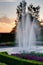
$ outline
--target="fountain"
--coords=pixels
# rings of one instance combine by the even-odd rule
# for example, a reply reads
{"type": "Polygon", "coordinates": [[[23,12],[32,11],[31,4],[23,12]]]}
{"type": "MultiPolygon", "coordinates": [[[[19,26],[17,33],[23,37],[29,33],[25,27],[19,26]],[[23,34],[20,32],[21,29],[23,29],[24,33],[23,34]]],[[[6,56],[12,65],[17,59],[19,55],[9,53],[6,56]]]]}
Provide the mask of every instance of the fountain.
{"type": "Polygon", "coordinates": [[[26,12],[26,4],[25,0],[22,0],[22,3],[21,1],[19,6],[16,7],[18,7],[17,10],[17,21],[18,19],[17,24],[16,36],[16,40],[17,46],[16,47],[6,48],[0,48],[1,53],[3,51],[7,51],[9,54],[14,53],[24,53],[22,52],[28,53],[32,51],[39,52],[41,52],[41,49],[43,52],[43,47],[37,47],[36,43],[37,45],[37,40],[40,36],[40,28],[38,22],[38,16],[39,10],[39,6],[37,7],[33,7],[32,3],[28,8],[28,12],[26,12]]]}
{"type": "MultiPolygon", "coordinates": [[[[20,13],[21,19],[19,18],[19,16],[18,16],[17,32],[16,32],[16,43],[18,43],[18,48],[20,49],[20,48],[23,48],[21,49],[21,53],[22,51],[29,52],[29,51],[36,51],[36,41],[37,41],[37,37],[39,35],[40,36],[40,34],[38,34],[38,32],[35,33],[35,29],[37,32],[39,29],[38,25],[35,24],[39,21],[37,20],[37,15],[39,14],[35,13],[35,16],[34,13],[28,8],[30,11],[27,12],[27,14],[25,10],[26,10],[26,3],[25,0],[22,1],[22,2],[20,3],[21,5],[20,7],[22,9],[22,12],[20,13]],[[34,16],[33,15],[34,15],[34,16]],[[32,19],[32,20],[31,19],[32,19]]],[[[31,9],[32,9],[32,6],[31,6],[31,9]]],[[[33,10],[36,11],[36,10],[34,10],[35,8],[33,10]]],[[[21,11],[21,10],[20,10],[21,11]]],[[[40,32],[40,31],[39,32],[40,32]]]]}

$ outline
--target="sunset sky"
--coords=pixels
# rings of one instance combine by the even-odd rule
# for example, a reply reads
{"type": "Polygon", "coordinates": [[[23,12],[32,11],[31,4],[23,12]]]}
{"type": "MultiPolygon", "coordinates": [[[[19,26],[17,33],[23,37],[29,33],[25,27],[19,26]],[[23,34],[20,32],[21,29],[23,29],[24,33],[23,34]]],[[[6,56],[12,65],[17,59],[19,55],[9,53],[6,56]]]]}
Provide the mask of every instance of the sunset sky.
{"type": "MultiPolygon", "coordinates": [[[[18,5],[20,1],[23,1],[21,0],[0,0],[0,18],[3,18],[1,17],[6,16],[11,19],[16,19],[16,11],[17,5],[18,5]]],[[[35,7],[36,6],[39,5],[40,7],[40,11],[39,16],[40,14],[40,19],[43,19],[43,0],[26,0],[27,4],[27,6],[32,3],[35,7]]],[[[8,32],[12,30],[11,29],[14,27],[14,23],[12,24],[11,22],[10,24],[8,23],[3,22],[3,24],[0,20],[0,32],[8,32]],[[1,30],[2,30],[3,31],[1,31],[1,30]]]]}

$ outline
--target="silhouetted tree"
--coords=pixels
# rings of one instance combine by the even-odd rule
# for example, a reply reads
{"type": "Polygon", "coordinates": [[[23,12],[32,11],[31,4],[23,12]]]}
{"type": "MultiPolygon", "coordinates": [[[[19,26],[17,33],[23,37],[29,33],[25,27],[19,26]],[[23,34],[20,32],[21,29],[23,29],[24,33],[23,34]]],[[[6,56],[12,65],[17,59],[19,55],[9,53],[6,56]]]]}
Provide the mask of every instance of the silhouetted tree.
{"type": "Polygon", "coordinates": [[[28,6],[28,9],[29,13],[37,18],[38,18],[39,14],[39,11],[40,7],[39,6],[35,7],[31,4],[31,5],[28,6]]]}
{"type": "Polygon", "coordinates": [[[19,19],[20,20],[22,16],[21,13],[22,15],[22,2],[19,3],[21,4],[17,6],[17,15],[19,19]]]}
{"type": "Polygon", "coordinates": [[[17,15],[19,20],[21,20],[22,16],[22,10],[24,9],[22,9],[24,5],[24,8],[26,8],[26,2],[24,0],[23,4],[21,1],[20,3],[17,7],[17,15]]]}
{"type": "MultiPolygon", "coordinates": [[[[22,16],[22,12],[26,13],[25,12],[26,8],[26,3],[27,2],[24,1],[20,2],[20,3],[17,7],[17,12],[18,20],[21,20],[22,16]],[[24,10],[23,11],[23,9],[24,9],[24,10]]],[[[39,6],[35,7],[31,4],[31,5],[28,6],[28,10],[31,15],[37,18],[38,18],[39,14],[39,11],[40,7],[39,6]]]]}

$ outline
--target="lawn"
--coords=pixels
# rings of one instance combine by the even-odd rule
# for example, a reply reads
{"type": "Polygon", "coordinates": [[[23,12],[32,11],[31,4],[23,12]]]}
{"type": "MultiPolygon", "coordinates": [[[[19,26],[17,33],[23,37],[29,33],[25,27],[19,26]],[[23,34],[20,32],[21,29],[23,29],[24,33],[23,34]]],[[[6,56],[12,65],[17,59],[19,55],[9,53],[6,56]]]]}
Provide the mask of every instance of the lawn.
{"type": "Polygon", "coordinates": [[[6,65],[8,64],[3,63],[0,63],[0,65],[6,65]]]}
{"type": "Polygon", "coordinates": [[[21,58],[14,56],[9,55],[5,53],[1,54],[3,53],[0,53],[0,62],[4,63],[8,65],[43,65],[43,62],[38,61],[34,60],[31,60],[27,59],[29,60],[21,58]]]}

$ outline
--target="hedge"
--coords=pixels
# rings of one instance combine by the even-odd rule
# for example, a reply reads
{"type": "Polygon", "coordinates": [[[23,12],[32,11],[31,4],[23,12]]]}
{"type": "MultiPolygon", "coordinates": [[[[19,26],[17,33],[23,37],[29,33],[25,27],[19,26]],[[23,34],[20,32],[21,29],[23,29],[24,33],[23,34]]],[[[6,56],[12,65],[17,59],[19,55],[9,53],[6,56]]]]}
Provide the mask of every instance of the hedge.
{"type": "Polygon", "coordinates": [[[1,54],[6,54],[7,55],[9,54],[5,51],[6,52],[1,52],[1,54]]]}
{"type": "Polygon", "coordinates": [[[0,63],[0,65],[6,65],[8,64],[3,63],[0,63]]]}
{"type": "Polygon", "coordinates": [[[28,60],[19,58],[14,56],[3,54],[0,53],[0,62],[7,63],[5,64],[12,65],[43,65],[43,62],[41,62],[33,60],[28,60]]]}
{"type": "Polygon", "coordinates": [[[35,56],[43,57],[43,53],[38,53],[32,52],[28,54],[35,56]]]}

